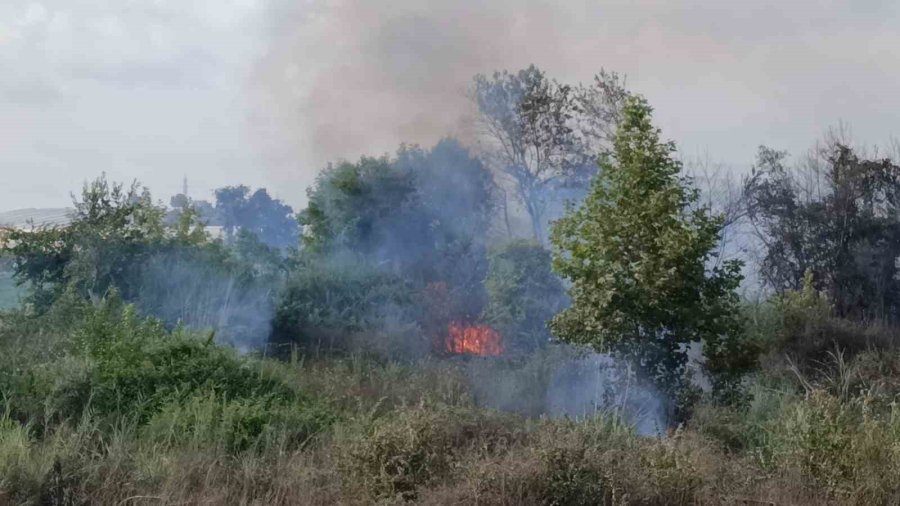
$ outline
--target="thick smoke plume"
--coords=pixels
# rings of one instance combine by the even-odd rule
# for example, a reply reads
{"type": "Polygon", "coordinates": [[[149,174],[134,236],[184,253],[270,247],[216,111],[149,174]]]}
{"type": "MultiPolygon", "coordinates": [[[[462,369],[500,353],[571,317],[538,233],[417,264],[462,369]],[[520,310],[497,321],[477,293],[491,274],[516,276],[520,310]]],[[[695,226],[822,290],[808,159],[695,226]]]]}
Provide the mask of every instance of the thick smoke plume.
{"type": "Polygon", "coordinates": [[[895,103],[883,59],[898,38],[891,22],[897,9],[889,2],[871,1],[863,8],[853,1],[832,1],[825,10],[815,3],[762,1],[753,10],[736,10],[720,4],[692,0],[586,1],[547,2],[536,0],[460,0],[369,2],[358,0],[271,1],[265,14],[263,48],[251,82],[254,99],[252,130],[272,158],[273,178],[290,186],[298,198],[325,162],[391,151],[402,141],[430,145],[446,134],[473,141],[471,106],[466,96],[474,75],[501,69],[517,70],[533,63],[565,83],[586,82],[603,67],[628,76],[629,88],[646,96],[657,107],[660,124],[668,136],[684,144],[688,153],[708,150],[714,159],[748,163],[760,142],[799,151],[812,142],[811,133],[793,127],[799,122],[830,124],[842,118],[854,122],[863,134],[891,131],[892,113],[871,111],[846,98],[847,93],[881,97],[880,104],[895,103]],[[835,80],[834,67],[851,63],[853,82],[835,80]],[[860,41],[884,50],[861,50],[860,41]]]}
{"type": "Polygon", "coordinates": [[[273,153],[283,156],[284,167],[296,177],[298,167],[286,161],[300,159],[320,167],[334,158],[355,158],[363,154],[384,153],[402,141],[430,145],[446,134],[473,141],[472,120],[474,112],[466,95],[473,75],[509,66],[523,66],[533,61],[551,64],[558,53],[554,48],[564,32],[560,25],[567,12],[538,1],[515,2],[508,0],[486,4],[470,0],[455,2],[393,2],[387,4],[358,1],[279,3],[271,11],[269,50],[260,65],[256,85],[260,119],[269,121],[265,136],[273,153]]]}

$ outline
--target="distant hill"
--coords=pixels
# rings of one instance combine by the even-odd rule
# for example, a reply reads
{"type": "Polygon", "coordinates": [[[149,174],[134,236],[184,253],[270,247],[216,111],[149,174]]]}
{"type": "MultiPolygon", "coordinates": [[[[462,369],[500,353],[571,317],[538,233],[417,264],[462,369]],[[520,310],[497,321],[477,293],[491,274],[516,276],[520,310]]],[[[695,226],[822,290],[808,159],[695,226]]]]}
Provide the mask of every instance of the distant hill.
{"type": "Polygon", "coordinates": [[[29,208],[3,212],[0,212],[0,227],[29,228],[33,225],[38,226],[64,226],[70,223],[71,220],[70,215],[73,210],[70,208],[29,208]]]}

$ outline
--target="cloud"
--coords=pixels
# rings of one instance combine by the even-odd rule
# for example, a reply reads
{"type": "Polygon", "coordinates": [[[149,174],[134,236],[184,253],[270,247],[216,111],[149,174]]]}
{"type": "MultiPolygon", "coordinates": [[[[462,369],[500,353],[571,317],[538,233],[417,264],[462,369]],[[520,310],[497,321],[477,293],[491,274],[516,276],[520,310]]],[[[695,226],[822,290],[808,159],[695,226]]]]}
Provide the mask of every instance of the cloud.
{"type": "Polygon", "coordinates": [[[471,140],[473,111],[466,97],[473,75],[536,64],[558,79],[569,82],[588,81],[601,67],[627,74],[630,87],[648,97],[666,136],[677,141],[688,155],[703,151],[716,160],[742,165],[751,163],[758,143],[799,152],[809,146],[828,127],[842,120],[851,124],[859,139],[884,142],[900,123],[898,6],[886,0],[711,2],[704,0],[394,0],[390,2],[335,0],[5,0],[0,8],[0,207],[65,206],[69,191],[104,170],[117,179],[139,178],[163,197],[177,190],[185,173],[201,197],[217,186],[238,183],[269,186],[294,205],[303,204],[305,188],[328,161],[393,151],[402,142],[429,144],[448,134],[471,140]]]}
{"type": "Polygon", "coordinates": [[[248,141],[244,93],[258,35],[254,25],[259,6],[247,0],[124,0],[113,2],[97,0],[0,1],[0,208],[67,205],[70,192],[104,171],[121,182],[138,178],[163,199],[178,189],[185,174],[198,197],[207,197],[213,188],[233,183],[264,184],[254,152],[248,141]]]}

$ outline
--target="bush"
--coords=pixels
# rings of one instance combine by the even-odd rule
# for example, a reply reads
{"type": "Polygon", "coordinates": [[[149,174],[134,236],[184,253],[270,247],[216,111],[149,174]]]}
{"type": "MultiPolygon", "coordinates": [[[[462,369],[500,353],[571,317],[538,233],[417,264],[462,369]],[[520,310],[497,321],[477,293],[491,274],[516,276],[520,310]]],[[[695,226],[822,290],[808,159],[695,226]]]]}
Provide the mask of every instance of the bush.
{"type": "Polygon", "coordinates": [[[210,390],[230,399],[267,395],[286,400],[294,399],[297,395],[278,378],[269,375],[249,360],[238,357],[233,350],[213,345],[211,333],[203,336],[180,329],[168,333],[159,320],[138,318],[133,306],[119,307],[115,301],[109,301],[100,308],[89,313],[84,322],[74,335],[77,351],[92,362],[89,378],[90,406],[94,413],[101,416],[129,413],[143,421],[172,399],[186,398],[194,392],[210,390]]]}
{"type": "Polygon", "coordinates": [[[390,324],[401,327],[416,322],[411,307],[410,288],[398,278],[368,268],[351,265],[323,264],[319,265],[301,265],[294,271],[278,301],[275,315],[273,340],[277,343],[292,343],[308,349],[345,350],[350,346],[349,336],[384,328],[390,324]]]}

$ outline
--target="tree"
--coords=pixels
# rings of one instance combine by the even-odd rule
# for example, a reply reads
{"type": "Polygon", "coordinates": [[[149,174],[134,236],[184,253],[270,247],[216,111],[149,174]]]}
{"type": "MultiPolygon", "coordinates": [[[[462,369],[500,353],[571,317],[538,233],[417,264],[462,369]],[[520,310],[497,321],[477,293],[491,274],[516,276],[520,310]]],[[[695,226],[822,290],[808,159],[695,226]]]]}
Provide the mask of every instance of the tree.
{"type": "Polygon", "coordinates": [[[167,239],[163,223],[164,209],[154,204],[148,192],[135,183],[128,187],[118,184],[110,184],[104,176],[84,186],[81,201],[75,200],[72,220],[69,226],[64,228],[53,227],[27,231],[9,230],[8,237],[10,246],[7,251],[14,257],[15,275],[20,283],[28,283],[31,287],[30,301],[38,308],[47,307],[63,290],[72,289],[80,296],[96,300],[115,287],[127,300],[139,290],[138,269],[167,239]]]}
{"type": "Polygon", "coordinates": [[[226,235],[226,239],[230,241],[234,235],[235,229],[240,227],[245,220],[245,215],[246,201],[250,190],[247,186],[240,185],[220,188],[214,191],[216,199],[215,208],[222,221],[222,225],[226,235]]]}
{"type": "Polygon", "coordinates": [[[640,374],[668,394],[676,394],[685,386],[688,344],[702,341],[708,358],[720,359],[739,330],[736,289],[740,281],[740,261],[727,261],[710,268],[723,219],[710,213],[706,207],[696,205],[700,196],[681,175],[682,164],[674,158],[674,144],[660,141],[660,131],[651,124],[651,107],[641,98],[629,98],[625,105],[611,156],[605,158],[584,202],[556,223],[552,236],[555,270],[571,282],[569,293],[573,304],[551,320],[553,334],[568,342],[589,345],[601,351],[612,351],[630,359],[640,374]]]}
{"type": "Polygon", "coordinates": [[[483,75],[476,76],[473,97],[480,113],[481,123],[490,145],[489,153],[501,172],[511,179],[517,196],[530,218],[534,239],[542,243],[546,241],[545,226],[548,210],[562,199],[581,196],[577,189],[584,189],[596,168],[596,157],[603,152],[619,115],[619,109],[627,94],[617,74],[602,72],[597,75],[592,86],[572,86],[559,84],[533,65],[516,73],[496,72],[489,78],[483,75]]]}
{"type": "Polygon", "coordinates": [[[853,149],[841,143],[832,142],[805,166],[789,168],[785,166],[786,153],[760,147],[757,165],[745,187],[748,214],[764,247],[760,270],[761,278],[778,293],[802,289],[806,273],[811,274],[815,289],[825,292],[837,316],[860,320],[873,319],[897,319],[900,315],[900,278],[896,260],[900,255],[900,167],[888,159],[861,159],[853,149]]]}
{"type": "Polygon", "coordinates": [[[430,332],[447,325],[448,319],[474,321],[481,313],[485,299],[483,283],[487,267],[485,243],[494,201],[494,185],[490,172],[459,143],[451,139],[445,139],[429,150],[408,146],[401,147],[396,157],[364,158],[355,163],[346,162],[327,168],[308,192],[308,206],[298,216],[303,228],[303,256],[315,256],[333,263],[349,263],[402,279],[413,292],[423,295],[416,301],[427,308],[420,322],[430,332]]]}
{"type": "Polygon", "coordinates": [[[308,207],[298,215],[304,230],[303,243],[306,250],[334,256],[351,255],[356,259],[379,265],[398,274],[425,281],[446,281],[455,284],[465,279],[464,285],[480,284],[484,271],[484,245],[494,201],[493,180],[485,167],[456,141],[445,139],[430,150],[403,146],[395,158],[363,158],[357,163],[345,162],[325,170],[308,193],[308,207]]]}
{"type": "Polygon", "coordinates": [[[232,243],[237,229],[253,233],[262,243],[275,248],[287,248],[297,245],[299,228],[292,208],[279,200],[272,198],[265,189],[259,189],[251,194],[248,187],[242,185],[221,188],[216,191],[216,211],[222,221],[227,241],[232,243]]]}

